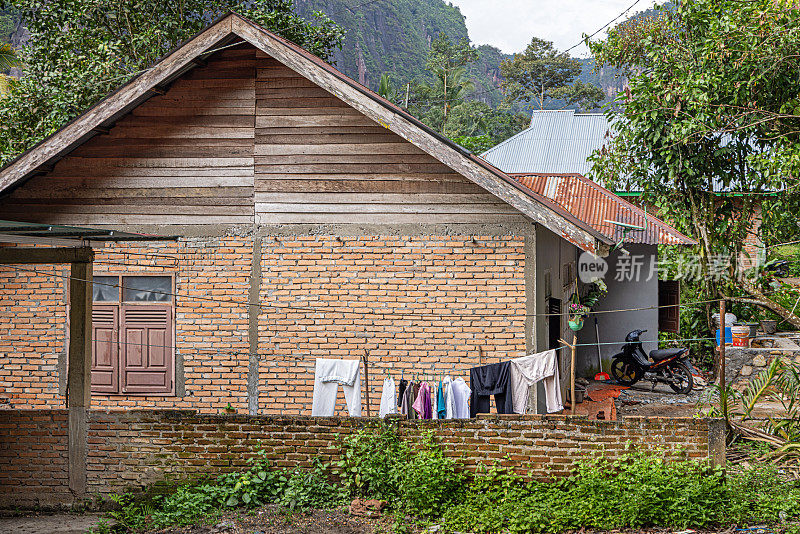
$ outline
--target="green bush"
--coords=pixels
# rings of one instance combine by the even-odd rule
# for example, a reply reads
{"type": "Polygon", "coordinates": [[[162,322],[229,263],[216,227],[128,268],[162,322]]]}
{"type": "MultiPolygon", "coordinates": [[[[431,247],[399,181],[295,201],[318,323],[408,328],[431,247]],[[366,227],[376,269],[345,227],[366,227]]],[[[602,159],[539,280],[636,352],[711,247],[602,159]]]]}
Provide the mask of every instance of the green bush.
{"type": "Polygon", "coordinates": [[[341,486],[332,484],[328,479],[327,468],[317,461],[311,471],[294,470],[284,488],[278,502],[289,509],[307,510],[313,508],[327,508],[342,504],[346,501],[347,491],[341,486]]]}
{"type": "Polygon", "coordinates": [[[378,425],[366,428],[342,439],[342,458],[336,465],[336,472],[349,495],[353,497],[366,497],[395,502],[400,498],[400,487],[403,476],[403,470],[410,459],[412,454],[408,444],[400,438],[393,427],[382,422],[378,425]]]}
{"type": "Polygon", "coordinates": [[[432,436],[428,435],[424,438],[420,449],[413,454],[411,460],[402,469],[403,474],[400,489],[401,501],[405,510],[410,514],[422,517],[438,517],[444,512],[445,508],[459,497],[465,478],[460,466],[454,459],[444,456],[442,449],[432,441],[432,436]]]}

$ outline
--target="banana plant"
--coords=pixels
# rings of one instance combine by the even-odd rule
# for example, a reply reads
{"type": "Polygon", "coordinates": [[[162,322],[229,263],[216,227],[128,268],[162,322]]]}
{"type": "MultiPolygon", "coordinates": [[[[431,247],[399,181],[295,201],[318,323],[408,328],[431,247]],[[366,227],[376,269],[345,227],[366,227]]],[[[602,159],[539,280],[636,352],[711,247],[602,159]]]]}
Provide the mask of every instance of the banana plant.
{"type": "Polygon", "coordinates": [[[0,44],[0,71],[5,71],[15,67],[19,66],[20,62],[15,50],[8,44],[0,44]]]}

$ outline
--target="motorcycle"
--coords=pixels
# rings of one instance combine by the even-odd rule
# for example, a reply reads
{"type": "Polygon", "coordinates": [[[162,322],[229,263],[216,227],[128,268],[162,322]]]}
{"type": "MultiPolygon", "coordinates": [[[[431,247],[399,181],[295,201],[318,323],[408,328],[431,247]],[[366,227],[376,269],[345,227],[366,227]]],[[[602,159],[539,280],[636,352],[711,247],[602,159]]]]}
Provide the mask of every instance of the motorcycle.
{"type": "Polygon", "coordinates": [[[635,330],[627,334],[622,351],[614,356],[611,363],[611,375],[620,385],[631,386],[643,379],[651,381],[654,390],[656,383],[667,383],[672,390],[679,394],[686,394],[690,393],[694,385],[688,357],[689,348],[656,349],[649,352],[649,357],[644,351],[639,337],[648,330],[635,330]]]}

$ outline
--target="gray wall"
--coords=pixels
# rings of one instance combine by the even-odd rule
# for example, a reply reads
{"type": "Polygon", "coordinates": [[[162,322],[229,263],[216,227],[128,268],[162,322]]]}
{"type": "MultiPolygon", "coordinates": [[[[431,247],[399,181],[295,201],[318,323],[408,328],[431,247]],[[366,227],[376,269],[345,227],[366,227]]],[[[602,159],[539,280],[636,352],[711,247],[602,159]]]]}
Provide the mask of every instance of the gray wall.
{"type": "MultiPolygon", "coordinates": [[[[610,358],[621,350],[626,334],[635,329],[648,329],[641,338],[645,340],[658,340],[658,295],[658,283],[657,274],[652,271],[653,261],[657,261],[657,247],[653,245],[636,245],[630,244],[623,247],[633,256],[644,256],[640,271],[639,281],[616,281],[618,258],[624,254],[618,250],[605,258],[610,268],[604,279],[609,287],[608,295],[601,300],[596,308],[597,311],[650,307],[654,309],[610,313],[597,315],[599,335],[601,343],[613,342],[615,344],[600,346],[604,372],[609,372],[610,358]]],[[[580,376],[593,376],[598,370],[597,347],[580,347],[577,368],[580,376]]],[[[596,339],[593,317],[589,317],[581,333],[582,343],[595,343],[596,339]]],[[[644,348],[648,351],[657,347],[656,342],[644,343],[644,348]]]]}

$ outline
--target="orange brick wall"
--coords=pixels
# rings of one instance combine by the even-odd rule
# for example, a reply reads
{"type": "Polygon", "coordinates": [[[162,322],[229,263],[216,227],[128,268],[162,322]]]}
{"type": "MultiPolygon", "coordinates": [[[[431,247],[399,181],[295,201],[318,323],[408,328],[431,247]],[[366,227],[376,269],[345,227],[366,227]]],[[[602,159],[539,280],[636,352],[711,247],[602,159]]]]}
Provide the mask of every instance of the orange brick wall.
{"type": "MultiPolygon", "coordinates": [[[[439,380],[444,373],[467,378],[469,368],[525,355],[525,322],[524,237],[513,236],[460,236],[266,236],[262,245],[261,303],[287,307],[263,310],[259,318],[259,413],[284,414],[310,414],[315,357],[359,358],[367,351],[370,364],[370,404],[373,416],[378,410],[383,380],[389,371],[397,383],[400,377],[439,380]],[[406,315],[385,315],[392,312],[406,315]]],[[[337,414],[346,414],[343,394],[340,387],[337,414]]],[[[366,395],[362,393],[362,414],[366,416],[366,395]]]]}
{"type": "MultiPolygon", "coordinates": [[[[315,456],[327,461],[338,459],[341,437],[378,422],[373,419],[198,414],[191,411],[90,411],[88,421],[87,495],[104,497],[127,490],[141,490],[154,483],[182,481],[188,478],[244,468],[256,449],[263,448],[274,464],[284,467],[308,467],[315,456]]],[[[613,459],[625,453],[628,446],[672,458],[708,459],[720,465],[724,460],[724,425],[721,419],[628,417],[618,421],[589,420],[579,416],[483,416],[469,420],[427,421],[392,420],[406,440],[418,441],[422,433],[432,432],[449,456],[457,458],[471,471],[481,464],[499,463],[535,478],[564,477],[579,461],[601,453],[613,459]]],[[[65,489],[65,410],[45,411],[0,411],[0,429],[13,440],[0,440],[0,507],[23,506],[74,502],[65,489]],[[32,465],[31,448],[36,452],[36,466],[32,465]]]]}
{"type": "MultiPolygon", "coordinates": [[[[171,274],[175,276],[177,292],[175,314],[176,359],[182,360],[184,383],[184,396],[162,396],[93,395],[92,406],[109,408],[132,407],[191,408],[203,411],[217,411],[229,405],[238,410],[247,410],[247,373],[249,352],[247,295],[249,287],[253,245],[252,237],[225,237],[182,240],[178,243],[116,245],[97,250],[94,271],[95,275],[132,273],[171,274]],[[186,297],[218,299],[214,302],[186,297]]],[[[0,397],[13,408],[51,408],[64,406],[63,392],[59,393],[59,356],[65,362],[67,328],[64,278],[69,276],[69,266],[35,266],[36,270],[56,273],[62,277],[47,276],[20,270],[31,266],[0,266],[0,296],[3,302],[0,315],[0,397]]]]}
{"type": "MultiPolygon", "coordinates": [[[[310,414],[315,357],[360,358],[367,349],[370,363],[370,404],[373,415],[378,408],[382,382],[388,370],[395,377],[438,379],[445,373],[468,378],[468,368],[524,355],[526,349],[525,320],[524,237],[512,236],[300,236],[262,237],[257,389],[259,413],[310,414]]],[[[94,395],[91,403],[98,408],[187,408],[216,413],[229,405],[240,414],[248,412],[249,318],[247,313],[255,238],[250,235],[181,239],[178,243],[120,244],[97,250],[95,275],[136,273],[172,274],[176,281],[176,396],[94,395]]],[[[69,276],[69,266],[33,267],[56,277],[21,270],[30,267],[0,266],[0,398],[13,408],[63,408],[64,376],[60,370],[66,360],[67,312],[65,278],[69,276]]],[[[344,414],[344,399],[340,392],[339,413],[344,414]]],[[[366,383],[362,400],[366,415],[366,383]]]]}

